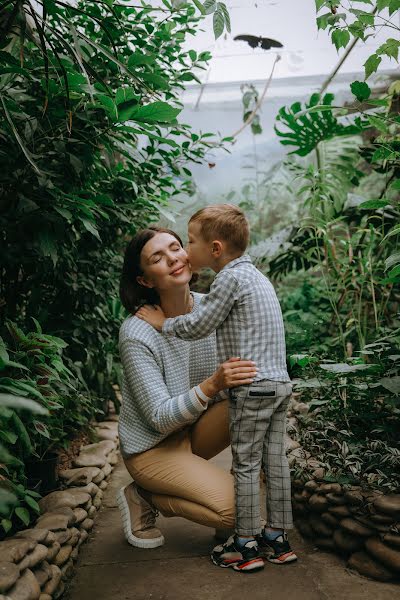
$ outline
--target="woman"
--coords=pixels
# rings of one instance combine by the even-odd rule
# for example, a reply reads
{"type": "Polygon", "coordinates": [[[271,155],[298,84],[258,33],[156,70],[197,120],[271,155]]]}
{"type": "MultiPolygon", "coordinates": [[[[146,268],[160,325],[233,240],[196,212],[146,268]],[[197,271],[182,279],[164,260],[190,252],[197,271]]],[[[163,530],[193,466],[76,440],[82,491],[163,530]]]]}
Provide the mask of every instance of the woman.
{"type": "MultiPolygon", "coordinates": [[[[118,491],[118,505],[122,514],[125,537],[130,544],[143,548],[153,548],[165,543],[162,534],[156,526],[157,510],[165,516],[180,516],[209,527],[230,528],[234,526],[234,496],[232,476],[208,461],[229,445],[228,406],[223,390],[252,382],[256,372],[255,364],[235,357],[217,367],[215,335],[196,341],[186,341],[164,336],[134,315],[125,320],[120,329],[120,353],[124,374],[122,389],[122,405],[119,423],[121,450],[126,467],[135,482],[118,491]]],[[[151,227],[139,232],[130,243],[126,251],[120,289],[121,299],[126,309],[133,314],[141,304],[159,304],[169,318],[195,310],[201,295],[190,292],[189,283],[192,275],[185,250],[178,235],[167,229],[151,227]]]]}

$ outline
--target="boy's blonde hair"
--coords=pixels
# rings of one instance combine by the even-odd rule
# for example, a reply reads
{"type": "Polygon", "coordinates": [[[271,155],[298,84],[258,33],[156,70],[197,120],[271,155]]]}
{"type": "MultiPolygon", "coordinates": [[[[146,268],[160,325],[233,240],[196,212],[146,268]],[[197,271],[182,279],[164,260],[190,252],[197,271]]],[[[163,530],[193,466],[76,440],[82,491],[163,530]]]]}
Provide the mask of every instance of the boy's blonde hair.
{"type": "Polygon", "coordinates": [[[220,204],[208,206],[199,210],[190,218],[189,223],[198,223],[200,226],[200,233],[205,241],[220,240],[228,244],[231,251],[239,252],[243,253],[247,248],[249,241],[249,224],[244,214],[237,206],[229,204],[220,204]]]}

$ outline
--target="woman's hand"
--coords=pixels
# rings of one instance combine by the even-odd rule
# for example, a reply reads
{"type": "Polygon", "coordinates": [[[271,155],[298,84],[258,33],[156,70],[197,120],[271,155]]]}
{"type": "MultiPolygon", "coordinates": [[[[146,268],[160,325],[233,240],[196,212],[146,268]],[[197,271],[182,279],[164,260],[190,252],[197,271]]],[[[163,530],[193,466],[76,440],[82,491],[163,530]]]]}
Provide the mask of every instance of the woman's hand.
{"type": "Polygon", "coordinates": [[[143,305],[134,315],[147,322],[159,331],[161,331],[166,317],[160,306],[143,305]]]}
{"type": "Polygon", "coordinates": [[[252,383],[253,382],[258,370],[254,361],[242,360],[236,356],[221,364],[215,373],[209,378],[200,384],[200,388],[207,397],[212,397],[222,390],[252,383]]]}

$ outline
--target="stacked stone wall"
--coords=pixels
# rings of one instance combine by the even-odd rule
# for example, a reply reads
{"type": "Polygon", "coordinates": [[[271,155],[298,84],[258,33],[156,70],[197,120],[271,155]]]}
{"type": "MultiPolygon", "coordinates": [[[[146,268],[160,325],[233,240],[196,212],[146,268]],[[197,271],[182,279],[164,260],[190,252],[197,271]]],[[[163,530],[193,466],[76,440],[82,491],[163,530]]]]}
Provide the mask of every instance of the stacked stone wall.
{"type": "Polygon", "coordinates": [[[400,494],[388,494],[359,486],[341,485],[342,484],[324,480],[325,471],[324,466],[295,440],[290,435],[298,429],[298,415],[306,413],[308,409],[306,403],[298,402],[295,394],[289,409],[288,422],[287,449],[289,464],[293,469],[297,466],[306,467],[310,477],[292,480],[292,503],[295,525],[304,537],[311,540],[318,548],[335,552],[345,559],[347,567],[365,576],[382,581],[400,581],[400,494]]]}
{"type": "Polygon", "coordinates": [[[66,583],[71,577],[80,547],[87,539],[94,522],[94,518],[102,503],[103,494],[108,485],[108,480],[113,469],[118,460],[118,424],[116,415],[110,415],[109,420],[99,423],[95,427],[99,442],[81,447],[80,452],[74,462],[74,467],[59,473],[66,489],[49,493],[39,501],[41,514],[31,528],[22,531],[0,543],[0,600],[48,600],[60,598],[64,592],[66,583]]]}

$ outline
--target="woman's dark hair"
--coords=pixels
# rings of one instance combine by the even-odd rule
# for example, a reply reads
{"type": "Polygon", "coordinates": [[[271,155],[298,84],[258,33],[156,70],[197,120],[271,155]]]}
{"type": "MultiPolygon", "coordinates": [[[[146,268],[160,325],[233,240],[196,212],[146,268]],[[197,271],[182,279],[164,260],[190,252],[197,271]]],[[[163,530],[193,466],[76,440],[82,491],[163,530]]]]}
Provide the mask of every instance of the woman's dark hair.
{"type": "Polygon", "coordinates": [[[120,298],[123,305],[130,313],[134,313],[143,304],[159,304],[159,298],[157,292],[153,289],[140,285],[137,280],[137,277],[143,274],[140,263],[142,249],[150,239],[159,233],[167,233],[171,235],[183,246],[182,239],[173,231],[165,228],[152,226],[145,229],[139,230],[129,243],[125,252],[123,268],[120,283],[120,298]]]}

